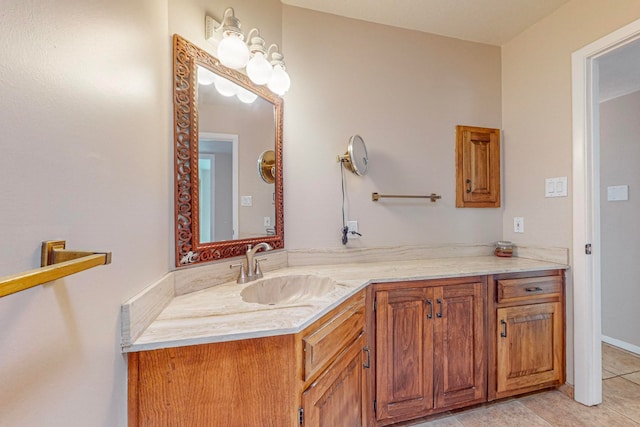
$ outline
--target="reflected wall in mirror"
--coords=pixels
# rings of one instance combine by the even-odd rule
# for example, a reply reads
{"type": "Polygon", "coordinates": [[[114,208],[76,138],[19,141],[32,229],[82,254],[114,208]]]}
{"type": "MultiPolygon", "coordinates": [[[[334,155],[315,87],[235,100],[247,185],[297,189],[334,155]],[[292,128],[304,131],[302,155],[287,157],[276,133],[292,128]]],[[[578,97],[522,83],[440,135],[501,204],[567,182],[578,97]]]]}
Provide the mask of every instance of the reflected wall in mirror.
{"type": "Polygon", "coordinates": [[[176,267],[185,266],[245,254],[247,245],[265,241],[276,249],[284,247],[282,166],[282,137],[283,109],[282,100],[264,87],[254,85],[245,75],[222,66],[216,58],[176,34],[174,40],[174,121],[175,145],[175,213],[176,267]],[[274,183],[265,182],[256,169],[256,161],[262,153],[271,149],[275,152],[274,183]]]}

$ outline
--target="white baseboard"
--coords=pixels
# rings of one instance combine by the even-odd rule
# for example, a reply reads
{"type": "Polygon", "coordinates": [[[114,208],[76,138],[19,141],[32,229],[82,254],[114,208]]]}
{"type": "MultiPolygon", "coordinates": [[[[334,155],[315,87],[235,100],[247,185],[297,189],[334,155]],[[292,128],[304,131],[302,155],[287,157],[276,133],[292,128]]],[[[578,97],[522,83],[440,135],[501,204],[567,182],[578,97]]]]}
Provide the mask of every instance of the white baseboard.
{"type": "Polygon", "coordinates": [[[640,347],[620,340],[603,335],[601,335],[601,340],[606,343],[620,348],[636,354],[640,356],[640,347]]]}

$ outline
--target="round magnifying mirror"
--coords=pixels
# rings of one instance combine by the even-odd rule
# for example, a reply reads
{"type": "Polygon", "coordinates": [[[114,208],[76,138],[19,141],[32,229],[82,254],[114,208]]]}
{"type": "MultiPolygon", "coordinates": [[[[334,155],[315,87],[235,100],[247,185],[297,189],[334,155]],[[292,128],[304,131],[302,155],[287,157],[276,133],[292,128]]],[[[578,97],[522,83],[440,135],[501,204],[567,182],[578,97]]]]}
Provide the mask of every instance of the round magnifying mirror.
{"type": "Polygon", "coordinates": [[[275,181],[275,154],[274,150],[268,150],[263,152],[262,152],[258,159],[257,163],[259,176],[265,183],[269,184],[273,184],[275,181]]]}
{"type": "Polygon", "coordinates": [[[349,139],[348,150],[344,157],[342,158],[347,167],[354,173],[361,176],[366,174],[368,169],[368,153],[364,141],[361,136],[356,134],[349,139]]]}

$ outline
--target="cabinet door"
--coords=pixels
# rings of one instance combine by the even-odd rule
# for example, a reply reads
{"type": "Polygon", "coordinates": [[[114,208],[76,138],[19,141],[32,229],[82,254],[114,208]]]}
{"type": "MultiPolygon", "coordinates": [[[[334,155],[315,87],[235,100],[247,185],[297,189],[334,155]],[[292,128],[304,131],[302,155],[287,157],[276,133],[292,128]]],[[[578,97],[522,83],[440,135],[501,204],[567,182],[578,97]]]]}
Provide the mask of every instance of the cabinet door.
{"type": "Polygon", "coordinates": [[[485,331],[485,285],[481,282],[448,286],[435,289],[436,312],[434,344],[435,368],[435,408],[443,408],[464,403],[469,404],[484,401],[486,396],[486,374],[485,331]]]}
{"type": "Polygon", "coordinates": [[[456,207],[500,207],[500,129],[495,129],[464,126],[456,126],[456,207]]]}
{"type": "Polygon", "coordinates": [[[377,420],[415,418],[433,407],[433,320],[434,315],[432,289],[424,287],[376,292],[376,397],[377,405],[376,416],[377,420]]]}
{"type": "Polygon", "coordinates": [[[333,362],[303,394],[302,403],[305,427],[362,427],[364,378],[363,349],[366,341],[363,333],[333,362]]]}
{"type": "Polygon", "coordinates": [[[562,306],[560,302],[553,302],[501,308],[497,309],[497,389],[498,397],[509,395],[509,391],[536,386],[550,386],[558,384],[563,377],[563,335],[562,306]]]}

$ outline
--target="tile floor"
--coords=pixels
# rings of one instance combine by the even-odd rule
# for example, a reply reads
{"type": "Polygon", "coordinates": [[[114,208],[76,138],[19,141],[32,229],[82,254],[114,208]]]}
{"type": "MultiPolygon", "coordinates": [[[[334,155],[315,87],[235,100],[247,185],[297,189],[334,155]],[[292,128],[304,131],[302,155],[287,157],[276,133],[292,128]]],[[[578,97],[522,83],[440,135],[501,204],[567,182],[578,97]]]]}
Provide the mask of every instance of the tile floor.
{"type": "Polygon", "coordinates": [[[593,407],[586,407],[574,401],[560,391],[549,391],[506,400],[457,413],[429,421],[411,425],[411,427],[464,427],[497,426],[511,427],[562,426],[594,426],[613,427],[640,426],[640,357],[607,344],[603,344],[603,403],[593,407]]]}

